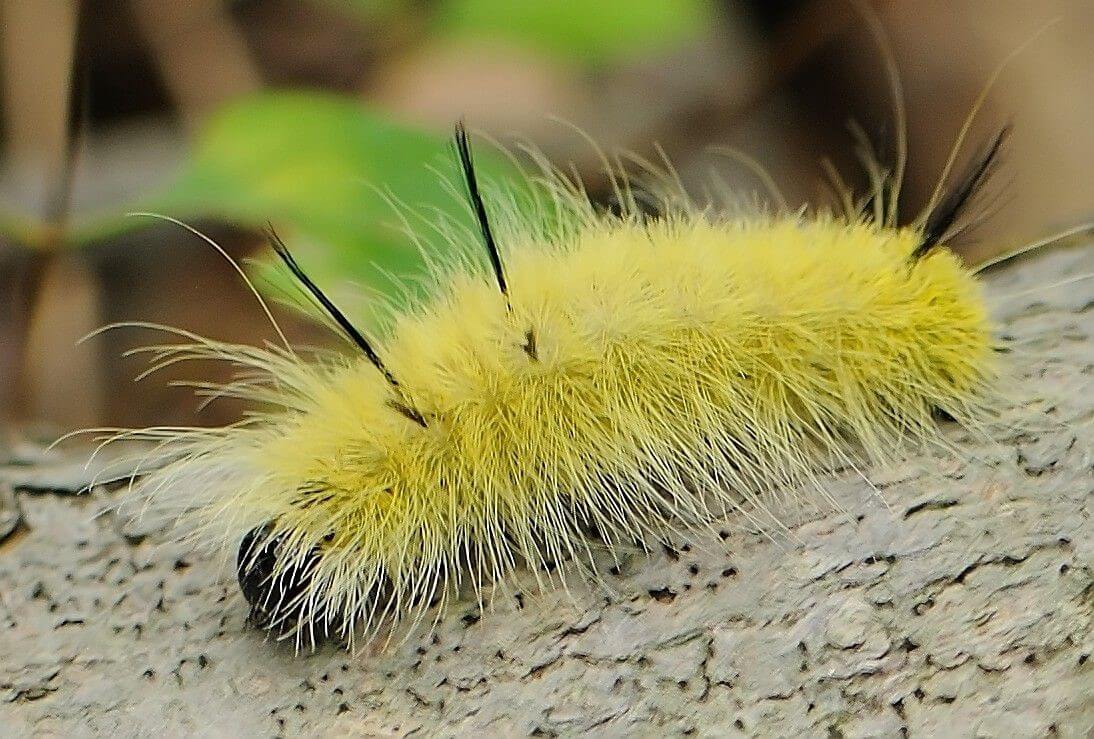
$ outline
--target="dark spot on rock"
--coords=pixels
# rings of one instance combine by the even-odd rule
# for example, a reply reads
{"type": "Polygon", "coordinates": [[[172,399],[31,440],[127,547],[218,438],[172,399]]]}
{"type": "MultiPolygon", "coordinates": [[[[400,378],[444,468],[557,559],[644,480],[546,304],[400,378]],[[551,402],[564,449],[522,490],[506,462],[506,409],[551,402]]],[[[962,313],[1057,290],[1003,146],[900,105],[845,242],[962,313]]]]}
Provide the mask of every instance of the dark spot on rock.
{"type": "Polygon", "coordinates": [[[916,604],[913,607],[913,613],[916,615],[922,615],[928,611],[934,606],[934,602],[932,598],[927,598],[926,600],[916,604]]]}
{"type": "Polygon", "coordinates": [[[652,589],[648,591],[649,595],[655,600],[660,603],[667,604],[673,602],[677,594],[666,587],[661,589],[652,589]]]}
{"type": "Polygon", "coordinates": [[[905,511],[904,518],[907,519],[918,513],[926,511],[938,511],[947,509],[958,505],[957,499],[945,499],[943,500],[932,500],[911,506],[905,511]]]}

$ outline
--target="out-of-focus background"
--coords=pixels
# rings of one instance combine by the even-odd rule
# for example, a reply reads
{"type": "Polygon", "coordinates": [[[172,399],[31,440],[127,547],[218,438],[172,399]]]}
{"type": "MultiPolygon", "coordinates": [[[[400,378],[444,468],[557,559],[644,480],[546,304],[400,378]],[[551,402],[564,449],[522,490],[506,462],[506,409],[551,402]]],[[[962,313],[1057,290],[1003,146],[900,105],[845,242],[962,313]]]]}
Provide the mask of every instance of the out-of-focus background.
{"type": "MultiPolygon", "coordinates": [[[[76,346],[77,339],[102,324],[133,319],[167,324],[231,342],[258,343],[274,338],[262,313],[228,263],[200,239],[177,226],[124,214],[145,209],[184,220],[210,235],[236,258],[267,258],[259,227],[272,222],[318,280],[337,295],[393,290],[383,271],[412,275],[421,264],[392,211],[373,187],[385,187],[405,203],[462,217],[428,166],[446,169],[452,123],[462,117],[476,130],[510,143],[518,135],[585,180],[594,199],[610,198],[594,148],[560,117],[604,146],[655,159],[659,143],[691,189],[700,195],[713,173],[745,198],[764,189],[750,169],[710,148],[732,146],[765,166],[791,204],[830,204],[821,163],[827,157],[851,186],[866,187],[847,122],[855,120],[889,164],[895,135],[884,58],[862,17],[847,0],[30,0],[0,0],[0,121],[0,439],[91,425],[214,424],[236,418],[241,408],[227,401],[199,410],[190,390],[169,385],[178,378],[225,379],[225,367],[173,367],[135,384],[146,360],[122,354],[164,336],[134,329],[112,331],[76,346]]],[[[905,85],[910,155],[902,214],[911,220],[929,198],[960,126],[995,68],[1049,22],[1057,20],[1007,65],[973,126],[962,162],[1003,124],[1014,124],[1002,173],[985,208],[993,214],[959,246],[974,261],[1094,216],[1094,45],[1094,5],[1086,0],[862,0],[882,22],[905,85]]],[[[288,311],[279,311],[293,339],[321,343],[325,336],[288,311]]],[[[486,174],[504,178],[509,164],[480,138],[477,153],[486,174]]]]}

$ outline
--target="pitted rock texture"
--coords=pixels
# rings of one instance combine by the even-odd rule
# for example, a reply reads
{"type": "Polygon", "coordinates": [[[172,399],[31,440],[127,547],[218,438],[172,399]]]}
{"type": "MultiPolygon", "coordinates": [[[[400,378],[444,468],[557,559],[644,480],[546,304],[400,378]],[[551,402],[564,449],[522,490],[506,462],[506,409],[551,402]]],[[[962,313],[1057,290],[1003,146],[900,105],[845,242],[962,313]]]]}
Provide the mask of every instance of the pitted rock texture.
{"type": "Polygon", "coordinates": [[[330,643],[303,655],[248,630],[229,564],[169,544],[166,533],[121,520],[111,509],[118,493],[100,487],[80,496],[81,469],[63,456],[7,460],[0,477],[0,735],[113,736],[434,735],[966,736],[1088,736],[1094,728],[1094,467],[1094,280],[1044,287],[1094,270],[1094,249],[1084,248],[1031,258],[989,278],[989,296],[1007,336],[1019,343],[1008,357],[1018,377],[1010,393],[1023,401],[1007,418],[1014,426],[987,439],[951,430],[957,454],[938,452],[888,468],[834,478],[830,490],[844,510],[785,511],[790,532],[769,539],[739,521],[656,554],[624,553],[602,588],[571,580],[568,588],[538,592],[530,575],[523,591],[497,592],[485,614],[465,599],[432,629],[427,624],[411,629],[404,640],[353,655],[330,643]]]}

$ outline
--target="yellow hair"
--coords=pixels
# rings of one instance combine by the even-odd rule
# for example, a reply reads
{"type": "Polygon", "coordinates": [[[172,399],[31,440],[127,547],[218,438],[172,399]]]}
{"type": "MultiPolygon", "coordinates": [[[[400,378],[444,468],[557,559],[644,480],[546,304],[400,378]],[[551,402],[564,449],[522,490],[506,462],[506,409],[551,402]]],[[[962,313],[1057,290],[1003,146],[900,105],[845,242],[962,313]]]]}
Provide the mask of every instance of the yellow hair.
{"type": "Polygon", "coordinates": [[[218,356],[264,374],[223,390],[267,405],[265,410],[226,430],[148,432],[166,445],[174,460],[150,476],[144,488],[164,509],[177,508],[204,538],[230,546],[248,531],[260,530],[259,543],[277,543],[272,579],[307,569],[290,605],[264,604],[289,622],[278,630],[336,629],[349,639],[360,626],[371,635],[383,622],[415,617],[469,580],[479,593],[486,582],[503,581],[516,567],[580,569],[595,577],[590,531],[607,546],[654,543],[725,516],[733,508],[769,527],[778,523],[767,511],[783,495],[824,502],[821,474],[834,465],[859,465],[895,459],[912,445],[937,442],[936,412],[975,426],[994,376],[991,329],[976,279],[951,252],[940,248],[917,258],[922,232],[829,216],[786,215],[729,221],[692,208],[657,219],[594,213],[572,193],[558,196],[581,222],[552,236],[515,215],[502,225],[507,294],[472,265],[449,270],[431,301],[396,318],[388,339],[376,347],[396,385],[362,356],[324,357],[305,363],[291,349],[235,347],[204,340],[159,349],[163,362],[186,356],[218,356]]]}

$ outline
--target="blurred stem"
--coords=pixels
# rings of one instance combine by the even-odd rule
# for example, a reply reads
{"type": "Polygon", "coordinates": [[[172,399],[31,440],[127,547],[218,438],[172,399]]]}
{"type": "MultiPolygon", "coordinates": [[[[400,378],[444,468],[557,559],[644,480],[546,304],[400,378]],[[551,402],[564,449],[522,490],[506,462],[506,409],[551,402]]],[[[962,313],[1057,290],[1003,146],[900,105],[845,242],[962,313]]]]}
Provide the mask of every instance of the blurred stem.
{"type": "Polygon", "coordinates": [[[10,249],[0,256],[0,424],[8,428],[27,418],[31,391],[26,365],[26,350],[30,321],[41,280],[48,258],[44,252],[17,249],[10,249]]]}
{"type": "Polygon", "coordinates": [[[202,121],[207,114],[231,99],[259,88],[261,84],[260,75],[243,40],[239,35],[223,0],[130,0],[142,35],[154,52],[155,60],[186,126],[191,130],[202,121]]]}
{"type": "Polygon", "coordinates": [[[3,74],[4,124],[6,135],[6,157],[18,177],[32,180],[25,189],[38,192],[39,203],[30,203],[30,210],[49,218],[53,208],[52,199],[58,183],[65,180],[69,127],[69,104],[79,7],[76,0],[0,0],[0,62],[3,74]]]}
{"type": "Polygon", "coordinates": [[[63,430],[92,426],[99,422],[103,401],[103,371],[96,343],[79,344],[80,340],[101,323],[101,292],[97,276],[88,264],[83,252],[50,252],[43,255],[45,263],[39,274],[35,303],[24,344],[27,403],[24,408],[24,418],[47,421],[63,430]]]}
{"type": "Polygon", "coordinates": [[[5,350],[0,355],[4,395],[1,413],[8,422],[22,423],[39,416],[44,408],[56,409],[68,403],[76,415],[49,413],[50,420],[61,423],[96,415],[99,408],[96,361],[73,363],[71,333],[98,322],[98,286],[80,277],[88,272],[79,257],[76,268],[61,255],[65,245],[80,120],[72,95],[80,4],[75,0],[0,0],[0,66],[3,77],[7,161],[27,192],[33,193],[27,209],[41,216],[40,226],[27,232],[28,244],[8,244],[13,269],[4,271],[6,319],[0,324],[5,350]],[[57,321],[41,321],[42,317],[67,315],[60,325],[68,330],[56,332],[57,321]]]}

